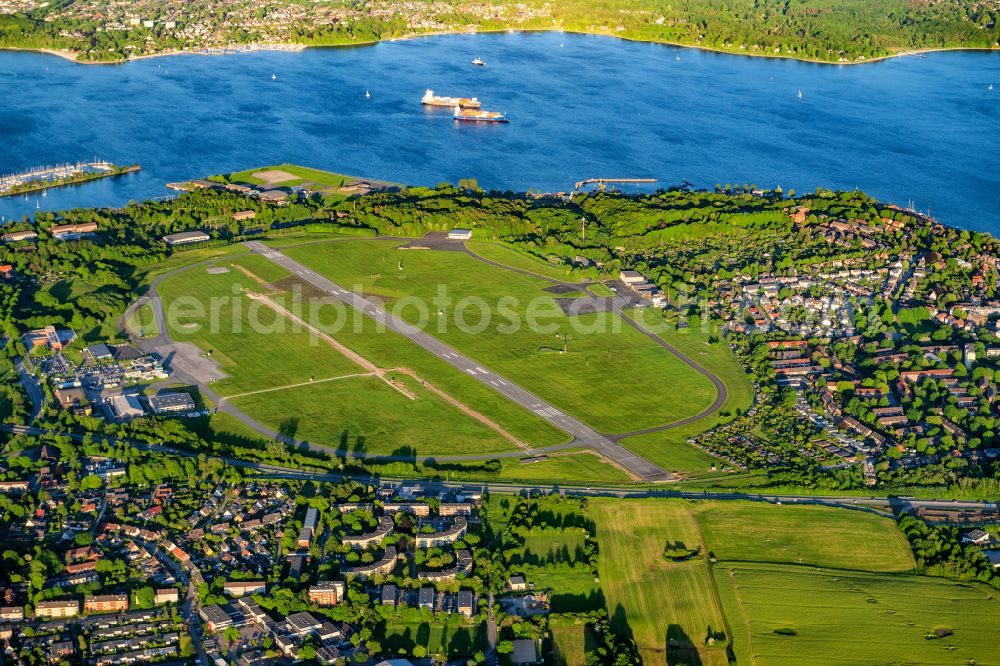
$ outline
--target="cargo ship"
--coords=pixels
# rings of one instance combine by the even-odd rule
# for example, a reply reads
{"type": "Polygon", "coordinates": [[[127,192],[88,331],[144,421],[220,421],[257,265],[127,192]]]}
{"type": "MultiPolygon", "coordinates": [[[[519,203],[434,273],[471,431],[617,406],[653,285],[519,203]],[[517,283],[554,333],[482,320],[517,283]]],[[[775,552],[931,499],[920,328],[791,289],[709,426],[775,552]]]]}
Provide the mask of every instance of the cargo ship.
{"type": "Polygon", "coordinates": [[[477,98],[464,98],[441,96],[435,96],[432,89],[427,89],[422,99],[422,104],[430,106],[450,107],[472,109],[478,109],[481,104],[477,98]]]}
{"type": "Polygon", "coordinates": [[[456,108],[454,114],[454,119],[461,121],[485,122],[498,123],[505,123],[509,122],[505,114],[503,113],[476,109],[456,108]]]}

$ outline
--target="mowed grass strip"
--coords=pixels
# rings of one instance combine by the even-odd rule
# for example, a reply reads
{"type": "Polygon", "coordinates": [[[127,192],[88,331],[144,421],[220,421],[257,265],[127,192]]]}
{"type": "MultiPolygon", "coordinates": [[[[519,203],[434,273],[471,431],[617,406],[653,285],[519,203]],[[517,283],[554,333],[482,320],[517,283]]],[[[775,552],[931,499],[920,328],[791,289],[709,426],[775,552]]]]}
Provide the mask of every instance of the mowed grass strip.
{"type": "Polygon", "coordinates": [[[666,545],[680,543],[691,549],[702,546],[697,523],[687,503],[652,500],[637,501],[605,499],[592,499],[589,504],[600,544],[599,567],[601,584],[613,626],[618,631],[632,634],[647,665],[668,664],[668,647],[672,658],[669,663],[727,664],[726,640],[718,640],[714,646],[705,644],[709,633],[726,633],[726,625],[706,559],[700,558],[679,562],[667,561],[663,553],[666,545]]]}
{"type": "Polygon", "coordinates": [[[354,454],[411,456],[416,455],[482,455],[515,449],[514,445],[489,428],[466,415],[406,377],[396,378],[404,381],[406,389],[418,397],[413,401],[375,376],[350,378],[231,398],[236,407],[271,428],[293,438],[348,451],[354,454]]]}
{"type": "Polygon", "coordinates": [[[360,372],[359,366],[324,345],[307,331],[297,327],[258,301],[252,301],[243,293],[243,289],[260,290],[260,285],[237,269],[231,267],[223,274],[210,274],[206,266],[196,266],[188,270],[165,278],[157,288],[163,302],[171,337],[176,341],[193,343],[211,356],[229,376],[213,384],[213,389],[223,396],[288,385],[360,372]]]}
{"type": "Polygon", "coordinates": [[[531,272],[552,279],[570,283],[582,281],[582,276],[574,273],[568,265],[555,265],[530,256],[513,248],[497,243],[482,241],[466,241],[466,247],[471,251],[482,258],[510,267],[531,272]]]}
{"type": "Polygon", "coordinates": [[[491,266],[459,252],[400,250],[396,241],[356,241],[348,243],[315,244],[286,250],[288,255],[348,288],[384,299],[392,312],[395,300],[414,295],[396,313],[495,371],[603,432],[620,432],[669,423],[707,409],[716,396],[711,382],[612,313],[603,313],[569,317],[556,306],[551,294],[543,291],[549,282],[491,266]],[[440,300],[443,290],[450,303],[440,300]]]}
{"type": "Polygon", "coordinates": [[[725,501],[721,502],[700,502],[694,505],[694,514],[701,526],[706,545],[718,560],[756,561],[814,565],[835,568],[890,572],[911,572],[916,564],[906,538],[892,520],[868,513],[829,507],[806,505],[775,505],[759,503],[725,501]]]}
{"type": "Polygon", "coordinates": [[[995,619],[1000,608],[993,589],[982,585],[914,575],[847,572],[766,563],[739,563],[715,566],[714,572],[731,625],[742,627],[735,632],[734,651],[741,662],[759,666],[847,664],[858,666],[892,664],[1000,664],[1000,636],[995,619]]]}
{"type": "Polygon", "coordinates": [[[727,386],[727,398],[719,412],[682,427],[625,438],[620,441],[623,446],[670,471],[693,477],[709,476],[721,473],[717,470],[727,463],[687,444],[688,439],[732,418],[738,410],[746,410],[752,405],[754,392],[752,383],[724,340],[710,343],[708,332],[697,328],[687,328],[676,330],[666,326],[652,311],[634,311],[630,313],[636,320],[687,356],[720,378],[727,386]]]}

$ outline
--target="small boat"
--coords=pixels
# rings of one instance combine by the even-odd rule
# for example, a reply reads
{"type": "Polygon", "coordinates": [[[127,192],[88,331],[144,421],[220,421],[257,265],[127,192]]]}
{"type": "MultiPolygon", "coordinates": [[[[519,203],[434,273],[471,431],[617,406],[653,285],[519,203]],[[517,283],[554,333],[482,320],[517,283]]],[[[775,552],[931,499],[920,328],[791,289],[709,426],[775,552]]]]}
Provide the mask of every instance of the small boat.
{"type": "Polygon", "coordinates": [[[277,74],[273,73],[272,74],[271,80],[273,81],[277,79],[276,75],[277,74]]]}
{"type": "Polygon", "coordinates": [[[477,57],[476,58],[472,60],[472,64],[476,66],[485,66],[486,63],[481,58],[477,57]]]}
{"type": "Polygon", "coordinates": [[[503,113],[470,108],[456,107],[454,113],[454,119],[460,121],[498,123],[505,123],[509,122],[505,114],[503,113]]]}
{"type": "Polygon", "coordinates": [[[991,82],[988,87],[988,91],[992,91],[993,89],[993,85],[991,82]]]}
{"type": "Polygon", "coordinates": [[[797,93],[797,98],[801,100],[803,98],[803,94],[801,90],[799,89],[797,93]]]}
{"type": "Polygon", "coordinates": [[[676,61],[682,60],[681,59],[679,55],[678,54],[675,58],[676,61]]]}
{"type": "Polygon", "coordinates": [[[366,99],[369,99],[371,96],[370,92],[367,90],[366,90],[364,95],[366,99]]]}

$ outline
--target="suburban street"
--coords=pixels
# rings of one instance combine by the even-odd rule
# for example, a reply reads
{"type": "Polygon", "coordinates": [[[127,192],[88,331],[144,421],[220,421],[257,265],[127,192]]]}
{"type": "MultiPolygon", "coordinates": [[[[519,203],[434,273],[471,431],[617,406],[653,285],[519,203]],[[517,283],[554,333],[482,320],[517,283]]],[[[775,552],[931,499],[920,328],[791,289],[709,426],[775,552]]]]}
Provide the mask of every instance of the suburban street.
{"type": "Polygon", "coordinates": [[[590,448],[643,481],[652,482],[671,480],[672,476],[660,467],[628,450],[575,418],[564,413],[535,395],[506,379],[427,333],[389,313],[383,308],[360,295],[346,289],[274,249],[256,241],[250,241],[245,244],[251,251],[267,258],[323,292],[366,315],[387,328],[396,332],[515,403],[539,416],[573,437],[575,445],[590,448]]]}
{"type": "Polygon", "coordinates": [[[34,422],[39,415],[43,406],[44,396],[42,390],[34,376],[28,372],[23,360],[18,358],[15,363],[16,369],[20,377],[21,383],[28,395],[33,407],[32,413],[28,423],[34,422]]]}

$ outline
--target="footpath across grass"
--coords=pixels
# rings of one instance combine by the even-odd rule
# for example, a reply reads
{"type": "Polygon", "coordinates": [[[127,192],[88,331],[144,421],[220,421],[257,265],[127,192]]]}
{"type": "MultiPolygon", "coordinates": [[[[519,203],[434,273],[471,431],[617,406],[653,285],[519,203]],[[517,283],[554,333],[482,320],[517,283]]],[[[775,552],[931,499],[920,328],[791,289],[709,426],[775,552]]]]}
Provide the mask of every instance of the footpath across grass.
{"type": "Polygon", "coordinates": [[[763,666],[794,664],[804,666],[834,665],[881,666],[887,664],[1000,664],[1000,634],[997,630],[997,617],[1000,607],[995,590],[979,584],[966,584],[923,576],[836,571],[778,564],[739,563],[715,565],[714,572],[720,595],[734,633],[734,651],[738,662],[763,666]]]}

